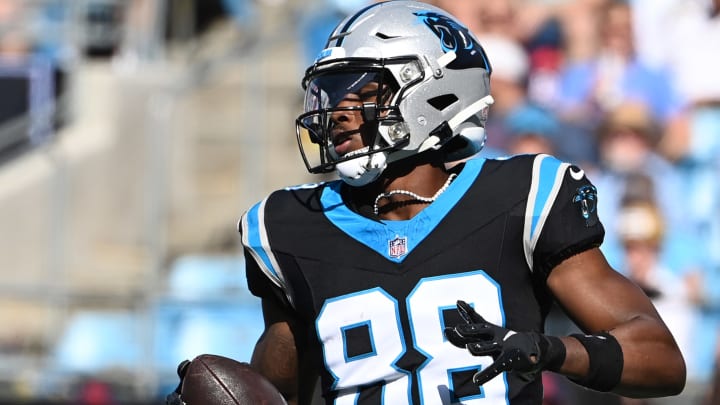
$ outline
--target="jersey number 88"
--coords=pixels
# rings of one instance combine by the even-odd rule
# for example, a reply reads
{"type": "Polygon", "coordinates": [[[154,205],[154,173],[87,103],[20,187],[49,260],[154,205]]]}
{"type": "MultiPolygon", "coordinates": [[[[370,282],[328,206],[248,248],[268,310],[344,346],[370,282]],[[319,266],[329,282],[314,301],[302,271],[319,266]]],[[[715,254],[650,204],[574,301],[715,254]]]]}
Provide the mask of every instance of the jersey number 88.
{"type": "Polygon", "coordinates": [[[444,336],[444,310],[454,310],[458,299],[467,300],[486,320],[504,326],[504,316],[499,285],[482,270],[464,273],[421,279],[406,299],[407,314],[402,314],[397,300],[379,287],[329,299],[325,303],[318,316],[316,323],[319,338],[322,343],[325,365],[335,379],[333,389],[340,391],[335,405],[358,404],[358,386],[382,382],[383,404],[411,404],[411,384],[417,384],[422,403],[427,405],[456,403],[485,405],[507,403],[507,385],[504,375],[489,382],[472,394],[458,397],[451,377],[455,372],[475,371],[492,363],[491,357],[475,357],[447,342],[444,336]],[[405,333],[409,333],[413,347],[428,358],[419,366],[415,375],[399,368],[395,363],[407,352],[405,333]],[[359,332],[368,339],[362,352],[351,352],[348,342],[359,332]],[[403,331],[400,320],[402,315],[406,315],[411,330],[403,331]]]}

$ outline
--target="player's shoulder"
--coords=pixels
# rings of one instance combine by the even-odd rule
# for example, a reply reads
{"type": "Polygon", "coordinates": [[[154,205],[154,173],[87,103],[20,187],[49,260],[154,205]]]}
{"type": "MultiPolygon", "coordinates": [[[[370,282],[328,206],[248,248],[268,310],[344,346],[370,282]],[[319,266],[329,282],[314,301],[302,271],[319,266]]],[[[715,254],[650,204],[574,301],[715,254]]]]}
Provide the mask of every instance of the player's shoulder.
{"type": "Polygon", "coordinates": [[[577,165],[549,154],[519,154],[517,155],[502,156],[487,160],[492,163],[489,164],[502,168],[513,170],[519,170],[523,168],[539,171],[544,168],[545,171],[549,168],[560,168],[564,169],[571,168],[575,171],[584,173],[577,165]]]}
{"type": "Polygon", "coordinates": [[[501,156],[486,160],[493,162],[498,165],[511,166],[532,165],[536,162],[544,161],[565,163],[563,160],[553,155],[540,153],[533,154],[520,154],[501,156]]]}
{"type": "Polygon", "coordinates": [[[305,217],[313,213],[320,213],[324,211],[323,204],[321,198],[326,187],[330,187],[334,190],[338,190],[340,180],[327,182],[309,183],[290,186],[275,190],[262,199],[250,206],[240,219],[250,223],[250,219],[255,218],[256,221],[261,222],[270,218],[282,222],[294,217],[293,221],[300,217],[305,217]]]}
{"type": "Polygon", "coordinates": [[[330,182],[325,182],[307,183],[288,186],[274,190],[253,205],[253,208],[270,203],[274,205],[279,204],[283,205],[294,204],[305,204],[312,201],[319,200],[321,194],[325,187],[331,186],[338,181],[332,181],[330,182]]]}
{"type": "Polygon", "coordinates": [[[522,183],[526,182],[532,187],[551,187],[555,184],[567,183],[569,184],[590,183],[584,170],[572,163],[548,154],[522,154],[490,159],[485,163],[485,172],[495,178],[499,178],[506,182],[522,183]]]}
{"type": "Polygon", "coordinates": [[[548,169],[552,167],[565,168],[572,165],[552,155],[544,154],[518,154],[516,155],[501,156],[486,160],[485,166],[491,171],[503,171],[518,174],[516,175],[528,176],[535,172],[540,172],[542,168],[548,169]]]}

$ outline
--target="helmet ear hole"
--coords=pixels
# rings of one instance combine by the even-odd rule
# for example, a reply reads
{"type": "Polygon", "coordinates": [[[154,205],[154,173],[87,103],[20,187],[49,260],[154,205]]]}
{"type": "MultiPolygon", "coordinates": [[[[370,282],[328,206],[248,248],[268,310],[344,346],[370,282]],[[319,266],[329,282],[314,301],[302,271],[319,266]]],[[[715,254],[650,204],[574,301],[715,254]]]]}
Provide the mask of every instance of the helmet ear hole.
{"type": "Polygon", "coordinates": [[[442,111],[444,110],[459,100],[455,94],[445,94],[443,95],[434,97],[427,100],[428,103],[438,111],[442,111]]]}

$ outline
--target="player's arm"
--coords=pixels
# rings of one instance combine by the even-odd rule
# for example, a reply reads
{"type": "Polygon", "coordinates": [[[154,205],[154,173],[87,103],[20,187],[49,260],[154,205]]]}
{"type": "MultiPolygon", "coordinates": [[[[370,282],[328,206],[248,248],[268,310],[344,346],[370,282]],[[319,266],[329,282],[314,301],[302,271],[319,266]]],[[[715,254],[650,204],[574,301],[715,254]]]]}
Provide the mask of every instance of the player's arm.
{"type": "Polygon", "coordinates": [[[494,362],[476,373],[473,381],[481,385],[503,372],[512,372],[524,378],[537,378],[540,371],[545,370],[564,373],[580,384],[597,391],[612,391],[627,396],[647,397],[675,395],[683,389],[686,375],[684,360],[672,336],[647,297],[637,286],[611,268],[598,247],[602,243],[604,231],[596,210],[597,192],[581,169],[563,164],[546,154],[533,157],[533,173],[526,214],[528,220],[530,209],[534,213],[549,212],[543,220],[529,228],[524,240],[526,258],[536,277],[543,277],[549,289],[566,312],[585,333],[560,338],[533,331],[515,331],[488,322],[464,302],[458,301],[458,311],[466,322],[445,330],[446,337],[454,345],[467,348],[473,355],[493,357],[494,362]],[[560,188],[547,188],[549,184],[559,185],[562,181],[560,188]]]}
{"type": "Polygon", "coordinates": [[[298,356],[292,326],[293,318],[287,310],[274,299],[262,299],[262,307],[265,324],[265,329],[255,347],[252,357],[251,364],[255,369],[272,382],[285,398],[289,405],[295,405],[299,404],[298,369],[298,356]]]}
{"type": "MultiPolygon", "coordinates": [[[[670,396],[680,393],[684,387],[686,375],[685,363],[673,337],[648,298],[637,286],[611,268],[598,248],[593,248],[568,258],[555,267],[547,279],[547,284],[566,313],[587,333],[592,334],[606,331],[616,339],[622,351],[622,366],[619,384],[611,390],[623,396],[636,397],[670,396]]],[[[587,377],[590,366],[588,351],[575,337],[561,338],[566,348],[566,358],[559,371],[580,380],[587,377]]]]}

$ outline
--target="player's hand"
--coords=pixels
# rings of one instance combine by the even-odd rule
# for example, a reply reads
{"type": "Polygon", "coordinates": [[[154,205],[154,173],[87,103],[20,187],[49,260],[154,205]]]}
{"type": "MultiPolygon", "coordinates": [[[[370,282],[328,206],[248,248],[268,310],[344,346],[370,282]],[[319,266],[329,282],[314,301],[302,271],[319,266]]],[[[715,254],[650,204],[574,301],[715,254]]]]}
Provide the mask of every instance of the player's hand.
{"type": "Polygon", "coordinates": [[[453,328],[446,328],[444,332],[449,341],[454,345],[461,348],[466,348],[472,354],[476,356],[492,356],[494,360],[492,364],[475,374],[473,378],[474,383],[482,385],[496,376],[506,371],[515,373],[524,379],[531,380],[540,372],[545,369],[558,369],[565,358],[565,346],[559,339],[534,332],[517,332],[489,323],[470,306],[460,299],[457,303],[457,310],[466,323],[460,324],[453,328]]]}

